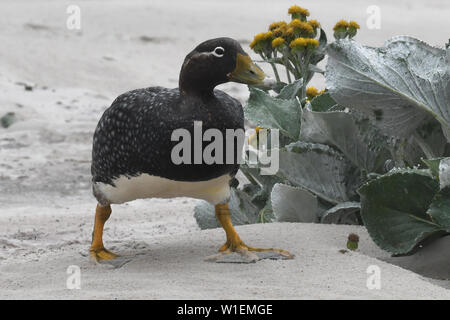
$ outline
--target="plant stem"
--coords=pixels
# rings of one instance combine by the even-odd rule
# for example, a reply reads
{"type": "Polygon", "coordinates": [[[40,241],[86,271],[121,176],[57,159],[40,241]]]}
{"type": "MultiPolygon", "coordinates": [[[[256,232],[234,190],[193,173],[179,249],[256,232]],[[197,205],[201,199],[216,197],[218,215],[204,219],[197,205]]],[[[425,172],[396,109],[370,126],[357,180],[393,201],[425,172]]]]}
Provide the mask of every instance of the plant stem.
{"type": "Polygon", "coordinates": [[[296,55],[294,54],[292,54],[291,57],[292,57],[294,61],[293,62],[294,67],[296,71],[295,77],[296,75],[296,80],[302,78],[302,72],[300,67],[300,63],[296,55]]]}
{"type": "Polygon", "coordinates": [[[290,63],[287,57],[284,56],[283,58],[286,71],[286,74],[289,84],[293,83],[292,82],[289,69],[288,66],[289,62],[290,63]]]}
{"type": "Polygon", "coordinates": [[[251,183],[254,185],[260,186],[260,185],[250,173],[246,171],[244,167],[239,168],[244,175],[250,182],[251,183]]]}
{"type": "MultiPolygon", "coordinates": [[[[273,69],[277,82],[281,82],[280,79],[277,68],[276,67],[275,63],[271,62],[271,65],[273,69]]],[[[275,50],[274,56],[275,60],[277,57],[277,53],[275,50]]]]}
{"type": "Polygon", "coordinates": [[[270,64],[272,68],[277,82],[280,82],[280,80],[278,72],[274,63],[267,60],[270,58],[264,56],[263,53],[260,53],[261,58],[270,64]]]}
{"type": "Polygon", "coordinates": [[[421,149],[424,154],[427,158],[427,159],[431,159],[436,158],[436,157],[431,149],[420,135],[416,132],[413,135],[413,137],[417,144],[421,149]]]}
{"type": "Polygon", "coordinates": [[[276,80],[278,83],[281,82],[280,79],[277,69],[274,63],[271,62],[270,65],[271,65],[275,75],[276,80]]]}

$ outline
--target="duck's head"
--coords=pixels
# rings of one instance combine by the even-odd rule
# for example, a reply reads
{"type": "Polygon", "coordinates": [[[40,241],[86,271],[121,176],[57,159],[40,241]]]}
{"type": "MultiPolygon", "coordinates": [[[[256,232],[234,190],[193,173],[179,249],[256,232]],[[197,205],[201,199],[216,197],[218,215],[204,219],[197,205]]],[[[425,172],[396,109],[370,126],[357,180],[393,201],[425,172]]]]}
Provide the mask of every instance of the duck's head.
{"type": "Polygon", "coordinates": [[[204,42],[200,44],[191,52],[186,57],[181,69],[179,82],[181,91],[186,92],[212,92],[215,86],[231,81],[241,83],[268,88],[275,84],[274,80],[267,76],[251,59],[236,40],[229,38],[216,38],[204,42]]]}

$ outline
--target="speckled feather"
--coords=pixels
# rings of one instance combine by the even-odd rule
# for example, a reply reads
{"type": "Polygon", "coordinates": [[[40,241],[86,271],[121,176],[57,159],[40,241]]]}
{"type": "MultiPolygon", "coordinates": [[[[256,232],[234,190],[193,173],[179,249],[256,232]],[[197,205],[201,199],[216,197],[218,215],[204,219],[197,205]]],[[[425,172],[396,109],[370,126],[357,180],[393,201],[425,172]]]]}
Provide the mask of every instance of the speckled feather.
{"type": "MultiPolygon", "coordinates": [[[[159,87],[144,88],[135,90],[120,95],[106,111],[99,122],[94,134],[92,170],[93,182],[101,182],[113,185],[113,180],[121,175],[130,176],[136,176],[143,173],[179,181],[203,181],[212,179],[228,173],[234,176],[240,165],[214,164],[188,164],[174,165],[171,159],[171,150],[178,142],[171,142],[171,134],[175,129],[184,128],[191,132],[193,138],[193,121],[202,121],[203,132],[209,128],[216,128],[225,133],[225,129],[236,129],[244,127],[244,118],[241,104],[235,99],[220,90],[214,90],[214,95],[207,97],[202,97],[187,95],[180,95],[179,89],[170,89],[159,87]]],[[[226,154],[224,148],[224,160],[226,154]]]]}

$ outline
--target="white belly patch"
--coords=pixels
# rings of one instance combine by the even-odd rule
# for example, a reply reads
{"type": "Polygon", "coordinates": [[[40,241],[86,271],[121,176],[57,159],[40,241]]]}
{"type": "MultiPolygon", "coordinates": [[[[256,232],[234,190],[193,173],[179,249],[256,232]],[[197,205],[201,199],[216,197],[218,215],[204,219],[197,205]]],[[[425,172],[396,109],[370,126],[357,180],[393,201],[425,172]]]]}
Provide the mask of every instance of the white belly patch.
{"type": "Polygon", "coordinates": [[[147,174],[142,174],[135,177],[121,176],[113,181],[115,186],[100,182],[94,183],[94,193],[99,194],[111,204],[118,204],[138,199],[151,198],[165,198],[188,197],[205,200],[213,204],[217,204],[226,200],[230,197],[230,191],[229,182],[232,178],[228,175],[224,175],[214,179],[205,181],[197,181],[193,182],[172,180],[147,174]]]}

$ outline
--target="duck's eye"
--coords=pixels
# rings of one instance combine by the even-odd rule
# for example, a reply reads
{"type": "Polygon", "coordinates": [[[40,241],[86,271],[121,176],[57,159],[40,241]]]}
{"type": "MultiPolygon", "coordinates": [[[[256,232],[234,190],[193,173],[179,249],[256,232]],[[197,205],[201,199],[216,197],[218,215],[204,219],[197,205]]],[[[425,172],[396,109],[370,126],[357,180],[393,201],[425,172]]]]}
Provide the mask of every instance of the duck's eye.
{"type": "Polygon", "coordinates": [[[219,46],[220,47],[216,47],[212,52],[213,55],[217,57],[223,57],[224,53],[225,53],[225,49],[224,48],[219,46]]]}

